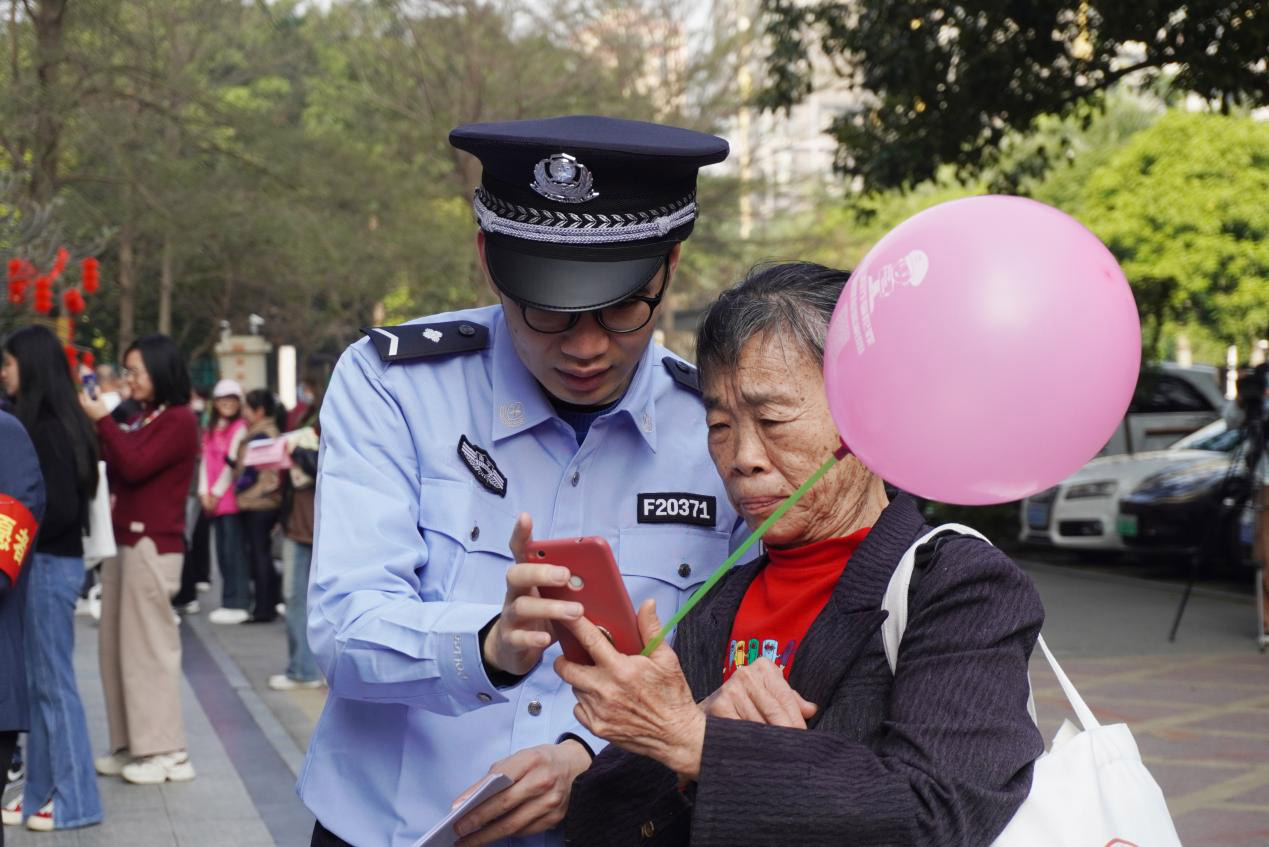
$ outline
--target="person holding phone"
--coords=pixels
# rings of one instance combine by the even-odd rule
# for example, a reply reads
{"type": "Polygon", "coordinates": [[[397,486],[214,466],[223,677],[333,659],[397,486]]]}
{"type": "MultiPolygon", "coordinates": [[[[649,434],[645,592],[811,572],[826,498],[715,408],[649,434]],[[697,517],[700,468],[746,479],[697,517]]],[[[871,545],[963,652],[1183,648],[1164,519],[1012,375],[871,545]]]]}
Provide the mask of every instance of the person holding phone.
{"type": "MultiPolygon", "coordinates": [[[[747,847],[858,844],[930,847],[991,844],[1029,794],[1033,761],[1045,747],[1028,711],[1028,661],[1044,618],[1033,582],[1005,554],[981,539],[956,534],[924,544],[910,593],[907,628],[893,673],[882,648],[883,596],[899,561],[913,544],[932,530],[906,493],[888,497],[883,481],[853,456],[847,456],[772,525],[763,538],[764,554],[727,574],[680,623],[674,648],[662,643],[648,657],[619,654],[585,618],[566,624],[594,659],[593,667],[556,659],[559,675],[575,690],[581,723],[612,742],[576,782],[564,831],[577,847],[743,845],[747,847]]],[[[731,499],[751,528],[760,525],[841,444],[827,404],[822,368],[827,327],[848,274],[805,262],[759,268],[708,308],[698,331],[697,348],[707,413],[709,450],[731,499]]],[[[658,610],[645,603],[638,615],[645,642],[659,631],[658,610]]]]}
{"type": "Polygon", "coordinates": [[[573,695],[552,670],[554,623],[584,614],[581,603],[540,597],[539,586],[568,584],[568,568],[526,558],[533,537],[602,536],[617,556],[629,593],[671,615],[740,540],[740,525],[705,449],[704,415],[693,368],[651,340],[697,214],[696,172],[725,158],[728,144],[718,137],[672,127],[590,115],[462,126],[451,133],[451,144],[479,159],[483,173],[474,197],[476,256],[497,304],[370,330],[341,356],[324,399],[309,607],[309,642],[331,690],[309,748],[298,790],[318,819],[313,845],[411,845],[490,772],[505,774],[512,782],[457,823],[468,844],[555,845],[573,780],[605,744],[576,721],[573,695]]]}
{"type": "Polygon", "coordinates": [[[88,529],[89,507],[98,487],[98,438],[92,423],[81,408],[63,345],[48,327],[33,325],[16,330],[5,339],[1,374],[6,390],[16,397],[15,413],[35,444],[47,493],[47,509],[29,568],[25,646],[32,715],[26,746],[27,776],[23,798],[3,810],[5,824],[24,823],[29,829],[43,831],[83,827],[99,823],[103,817],[85,712],[75,677],[73,658],[75,635],[74,608],[84,581],[83,534],[88,529]]]}
{"type": "Polygon", "coordinates": [[[103,563],[99,652],[111,752],[93,761],[98,775],[119,776],[130,784],[149,785],[193,780],[196,774],[189,757],[181,709],[181,638],[170,600],[179,590],[183,559],[186,497],[192,483],[199,446],[198,423],[189,408],[191,383],[184,357],[169,336],[154,334],[135,340],[124,353],[125,378],[141,412],[125,424],[118,424],[103,401],[80,394],[80,405],[95,423],[115,500],[111,516],[120,553],[103,563]]]}

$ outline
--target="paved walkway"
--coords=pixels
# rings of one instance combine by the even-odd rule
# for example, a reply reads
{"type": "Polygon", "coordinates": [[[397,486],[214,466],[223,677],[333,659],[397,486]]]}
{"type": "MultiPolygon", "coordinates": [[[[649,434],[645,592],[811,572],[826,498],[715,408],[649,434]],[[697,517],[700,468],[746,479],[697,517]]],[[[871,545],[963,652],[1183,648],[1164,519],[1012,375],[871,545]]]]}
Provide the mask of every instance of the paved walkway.
{"type": "MultiPolygon", "coordinates": [[[[1104,722],[1125,721],[1132,728],[1148,766],[1163,788],[1185,847],[1263,847],[1269,843],[1269,658],[1254,649],[1251,594],[1201,590],[1192,600],[1175,645],[1165,640],[1179,594],[1178,587],[1118,576],[1113,568],[1085,569],[1023,561],[1036,581],[1047,608],[1046,639],[1097,716],[1104,722]]],[[[158,787],[127,786],[116,779],[100,780],[108,820],[97,827],[39,835],[8,827],[9,844],[21,847],[110,847],[307,845],[313,819],[294,796],[295,775],[324,698],[322,691],[276,692],[267,689],[267,678],[285,664],[285,633],[281,623],[221,628],[207,624],[205,611],[183,624],[185,678],[184,713],[198,778],[191,783],[158,787]]],[[[96,629],[80,618],[76,664],[95,749],[106,750],[103,698],[96,670],[96,629]]],[[[1050,739],[1069,709],[1042,659],[1032,668],[1042,732],[1050,739]]]]}

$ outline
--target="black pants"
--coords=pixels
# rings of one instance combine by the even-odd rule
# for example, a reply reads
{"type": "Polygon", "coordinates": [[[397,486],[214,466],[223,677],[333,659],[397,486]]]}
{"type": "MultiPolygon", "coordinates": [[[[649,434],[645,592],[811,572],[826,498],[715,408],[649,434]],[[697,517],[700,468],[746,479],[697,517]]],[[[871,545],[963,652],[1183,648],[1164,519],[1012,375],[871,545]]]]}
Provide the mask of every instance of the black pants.
{"type": "MultiPolygon", "coordinates": [[[[0,731],[0,796],[2,796],[7,785],[8,772],[14,752],[17,747],[19,733],[15,731],[0,731]]],[[[0,826],[0,847],[4,844],[4,827],[0,826]]]]}
{"type": "Polygon", "coordinates": [[[273,621],[277,616],[276,606],[280,600],[281,587],[279,574],[273,564],[271,531],[278,518],[278,510],[240,512],[244,527],[245,544],[255,599],[252,620],[259,622],[273,621]]]}
{"type": "Polygon", "coordinates": [[[319,821],[316,821],[311,841],[310,847],[353,847],[352,845],[325,829],[319,821]]]}
{"type": "Polygon", "coordinates": [[[201,582],[210,583],[210,521],[206,513],[200,509],[198,518],[192,534],[192,539],[184,554],[180,590],[173,599],[173,604],[182,606],[197,599],[197,583],[201,582]]]}

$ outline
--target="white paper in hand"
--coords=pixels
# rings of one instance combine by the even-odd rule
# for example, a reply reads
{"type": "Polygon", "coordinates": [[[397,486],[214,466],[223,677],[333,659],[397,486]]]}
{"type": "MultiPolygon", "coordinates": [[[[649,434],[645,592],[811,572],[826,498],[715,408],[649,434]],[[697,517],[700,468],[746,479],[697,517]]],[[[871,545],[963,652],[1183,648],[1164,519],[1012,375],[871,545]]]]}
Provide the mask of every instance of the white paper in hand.
{"type": "Polygon", "coordinates": [[[463,803],[453,809],[429,831],[414,843],[413,847],[453,847],[458,838],[453,828],[454,823],[465,814],[512,784],[512,780],[503,774],[494,773],[486,777],[463,803]]]}

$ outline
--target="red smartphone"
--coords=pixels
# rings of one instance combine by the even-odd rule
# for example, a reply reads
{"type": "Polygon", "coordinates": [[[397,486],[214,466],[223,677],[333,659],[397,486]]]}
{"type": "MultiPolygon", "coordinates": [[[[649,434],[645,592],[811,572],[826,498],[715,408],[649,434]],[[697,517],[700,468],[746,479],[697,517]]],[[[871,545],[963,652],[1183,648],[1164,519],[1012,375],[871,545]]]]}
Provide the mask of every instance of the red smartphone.
{"type": "MultiPolygon", "coordinates": [[[[585,617],[598,627],[620,652],[632,656],[643,649],[635,612],[609,545],[604,538],[591,536],[540,541],[534,541],[529,548],[529,560],[548,563],[568,568],[571,575],[569,586],[538,589],[545,598],[578,602],[583,605],[585,617]]],[[[571,661],[592,666],[593,659],[566,627],[557,624],[555,628],[565,657],[571,661]]]]}

